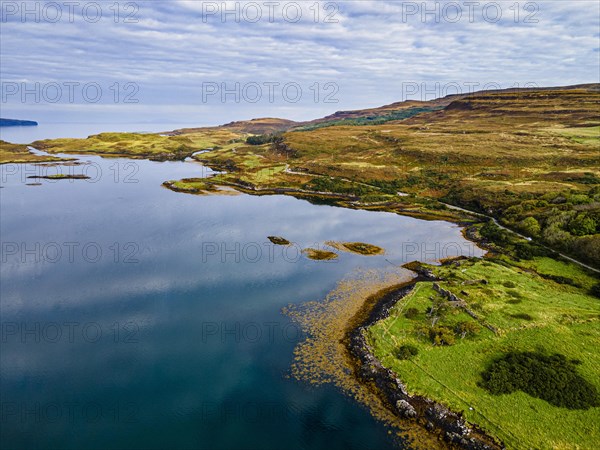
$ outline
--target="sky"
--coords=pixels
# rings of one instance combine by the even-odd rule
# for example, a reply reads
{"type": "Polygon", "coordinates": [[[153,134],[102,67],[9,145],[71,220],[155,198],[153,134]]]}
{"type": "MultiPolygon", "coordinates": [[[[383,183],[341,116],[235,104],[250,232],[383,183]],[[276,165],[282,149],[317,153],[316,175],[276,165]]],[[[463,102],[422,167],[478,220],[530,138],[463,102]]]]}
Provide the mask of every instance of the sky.
{"type": "Polygon", "coordinates": [[[0,1],[0,37],[1,117],[37,120],[43,122],[177,123],[203,126],[261,117],[281,117],[300,121],[321,117],[336,111],[374,107],[409,99],[427,100],[454,93],[519,86],[555,86],[600,82],[600,2],[583,0],[522,2],[513,1],[343,1],[131,1],[0,1]]]}

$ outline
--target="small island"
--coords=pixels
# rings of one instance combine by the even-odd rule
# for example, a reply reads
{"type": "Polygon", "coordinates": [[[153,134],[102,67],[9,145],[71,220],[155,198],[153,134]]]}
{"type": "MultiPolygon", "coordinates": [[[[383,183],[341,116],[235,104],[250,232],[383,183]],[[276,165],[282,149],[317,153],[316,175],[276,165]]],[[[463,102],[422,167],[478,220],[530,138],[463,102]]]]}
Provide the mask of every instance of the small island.
{"type": "Polygon", "coordinates": [[[292,243],[288,240],[282,237],[276,236],[268,236],[269,241],[274,244],[277,245],[287,246],[291,244],[292,243]]]}
{"type": "Polygon", "coordinates": [[[333,260],[338,258],[338,254],[330,251],[316,249],[308,248],[301,251],[310,259],[318,261],[329,260],[333,260]]]}
{"type": "Polygon", "coordinates": [[[0,127],[19,126],[36,126],[39,124],[35,121],[14,119],[0,118],[0,127]]]}
{"type": "Polygon", "coordinates": [[[357,254],[369,256],[376,255],[381,255],[385,253],[385,250],[382,248],[371,244],[359,242],[343,242],[328,241],[326,244],[338,250],[357,254]]]}
{"type": "Polygon", "coordinates": [[[82,174],[53,174],[51,175],[37,175],[29,176],[26,178],[31,179],[46,179],[52,180],[75,179],[90,179],[90,177],[82,174]]]}

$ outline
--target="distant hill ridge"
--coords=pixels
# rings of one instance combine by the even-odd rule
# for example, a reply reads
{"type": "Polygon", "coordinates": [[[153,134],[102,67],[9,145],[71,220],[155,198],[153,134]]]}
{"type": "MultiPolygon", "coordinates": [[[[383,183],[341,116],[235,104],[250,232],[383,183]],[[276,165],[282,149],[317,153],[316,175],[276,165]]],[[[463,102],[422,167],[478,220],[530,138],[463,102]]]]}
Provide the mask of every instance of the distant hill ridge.
{"type": "Polygon", "coordinates": [[[169,133],[175,135],[192,133],[209,129],[227,129],[244,133],[257,134],[269,134],[288,131],[295,129],[312,129],[330,125],[349,124],[367,124],[371,121],[403,120],[421,112],[432,111],[443,109],[469,109],[475,106],[472,102],[476,102],[477,98],[494,94],[512,94],[522,92],[535,92],[575,90],[600,91],[600,83],[585,84],[555,87],[510,88],[506,89],[478,91],[466,94],[454,94],[428,101],[410,100],[397,102],[374,108],[344,111],[339,111],[327,116],[309,121],[301,122],[278,118],[258,118],[232,122],[216,127],[203,127],[179,129],[169,133]]]}

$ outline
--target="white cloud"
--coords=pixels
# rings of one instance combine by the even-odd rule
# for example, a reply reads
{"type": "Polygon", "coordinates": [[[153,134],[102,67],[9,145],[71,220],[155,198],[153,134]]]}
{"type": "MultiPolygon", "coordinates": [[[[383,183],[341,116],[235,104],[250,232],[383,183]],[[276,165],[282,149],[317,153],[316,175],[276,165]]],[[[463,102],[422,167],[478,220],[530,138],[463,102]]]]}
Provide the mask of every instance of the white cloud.
{"type": "MultiPolygon", "coordinates": [[[[2,56],[1,75],[3,81],[94,81],[104,84],[134,82],[140,86],[140,102],[150,107],[140,108],[138,120],[154,120],[182,104],[179,120],[193,113],[199,124],[221,122],[259,116],[274,116],[275,112],[290,111],[289,118],[308,119],[336,110],[380,105],[402,99],[401,82],[481,82],[495,82],[507,87],[532,81],[540,85],[560,85],[598,81],[600,6],[596,1],[560,2],[529,2],[538,10],[520,11],[518,22],[510,3],[503,1],[502,20],[496,23],[484,17],[482,7],[475,10],[471,21],[464,6],[462,19],[455,23],[429,15],[423,20],[422,9],[413,14],[413,4],[421,8],[422,3],[384,1],[334,2],[340,9],[325,11],[322,1],[317,24],[312,1],[302,3],[302,18],[297,24],[285,19],[283,9],[288,2],[282,2],[274,11],[272,24],[263,5],[263,19],[253,24],[218,12],[203,19],[202,2],[180,1],[171,3],[140,2],[135,23],[116,23],[107,11],[98,23],[89,23],[76,14],[74,22],[42,23],[12,19],[2,24],[0,49],[2,56]],[[307,91],[298,104],[287,103],[279,96],[275,102],[202,103],[202,82],[220,82],[232,83],[297,82],[307,91]],[[316,103],[308,91],[311,85],[330,81],[339,84],[338,104],[316,103]],[[323,23],[327,12],[334,13],[335,23],[323,23]],[[531,13],[536,23],[523,23],[531,13]]],[[[42,120],[35,112],[51,109],[27,102],[24,106],[13,98],[2,104],[3,115],[10,116],[11,111],[28,111],[42,120]]],[[[89,119],[131,117],[131,107],[119,104],[108,115],[89,105],[89,119]]],[[[436,2],[426,2],[430,12],[436,2]]],[[[229,10],[238,2],[227,2],[229,10]]],[[[248,2],[241,2],[240,12],[248,2]]],[[[219,8],[222,2],[211,2],[219,8]]]]}

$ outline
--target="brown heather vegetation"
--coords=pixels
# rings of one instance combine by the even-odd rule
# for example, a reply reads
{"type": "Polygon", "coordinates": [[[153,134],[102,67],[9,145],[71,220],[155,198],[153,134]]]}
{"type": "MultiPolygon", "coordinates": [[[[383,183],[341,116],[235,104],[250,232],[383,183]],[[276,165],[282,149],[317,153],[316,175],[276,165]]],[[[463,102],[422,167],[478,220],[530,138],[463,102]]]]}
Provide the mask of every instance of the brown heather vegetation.
{"type": "MultiPolygon", "coordinates": [[[[155,159],[181,159],[207,147],[214,150],[194,157],[206,165],[226,173],[211,178],[212,184],[225,184],[250,193],[281,193],[313,198],[333,193],[336,201],[344,206],[392,211],[424,218],[464,221],[466,215],[447,208],[442,202],[494,216],[503,224],[534,239],[600,268],[600,84],[571,87],[496,91],[449,97],[429,102],[404,102],[368,110],[340,112],[311,122],[299,123],[277,119],[260,119],[232,123],[219,127],[179,130],[167,136],[126,133],[104,133],[85,139],[60,139],[35,142],[34,146],[50,152],[116,154],[155,159]],[[370,125],[363,119],[387,116],[415,107],[444,109],[418,114],[407,119],[370,125]],[[348,119],[347,124],[300,131],[290,127],[319,125],[348,119]],[[263,145],[248,145],[245,140],[258,132],[271,136],[251,140],[263,145]]],[[[3,148],[0,161],[12,160],[3,148]]],[[[178,189],[185,191],[184,182],[178,189]]]]}
{"type": "Polygon", "coordinates": [[[303,171],[373,185],[390,194],[398,190],[422,197],[442,201],[494,216],[507,226],[600,267],[600,92],[597,85],[580,89],[482,93],[454,101],[445,110],[422,114],[406,120],[374,126],[338,126],[303,132],[289,132],[284,135],[285,144],[296,155],[288,161],[299,172],[303,171]]]}

